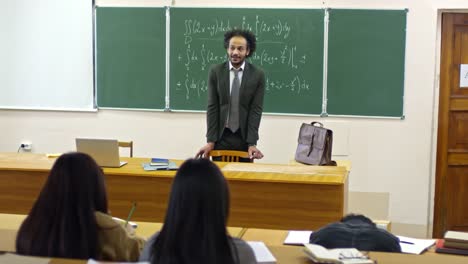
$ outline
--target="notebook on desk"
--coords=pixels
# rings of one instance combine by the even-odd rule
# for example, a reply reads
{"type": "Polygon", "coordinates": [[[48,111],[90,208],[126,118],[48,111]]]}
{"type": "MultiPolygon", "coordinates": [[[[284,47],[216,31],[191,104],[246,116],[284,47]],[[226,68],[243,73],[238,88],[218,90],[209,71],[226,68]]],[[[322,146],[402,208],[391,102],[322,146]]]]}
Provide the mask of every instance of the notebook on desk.
{"type": "Polygon", "coordinates": [[[118,141],[111,139],[102,139],[80,138],[76,138],[76,150],[87,154],[91,156],[96,161],[99,166],[104,167],[120,167],[126,164],[127,162],[120,161],[118,141]]]}

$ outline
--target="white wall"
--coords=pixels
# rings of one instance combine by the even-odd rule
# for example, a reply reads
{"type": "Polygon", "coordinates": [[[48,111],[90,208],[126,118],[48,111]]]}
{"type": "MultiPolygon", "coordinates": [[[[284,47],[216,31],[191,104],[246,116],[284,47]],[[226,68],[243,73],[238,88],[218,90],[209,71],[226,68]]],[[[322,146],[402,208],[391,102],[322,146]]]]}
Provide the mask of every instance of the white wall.
{"type": "MultiPolygon", "coordinates": [[[[286,7],[332,7],[355,8],[408,8],[405,86],[405,119],[332,118],[279,116],[264,115],[261,123],[259,147],[265,153],[264,163],[286,163],[292,158],[297,142],[298,129],[301,123],[319,120],[335,131],[335,153],[340,155],[339,159],[350,159],[352,163],[349,188],[351,192],[373,192],[389,194],[388,217],[393,222],[426,227],[432,219],[430,194],[433,190],[435,139],[437,123],[439,41],[438,9],[468,9],[468,1],[464,0],[351,0],[331,1],[291,0],[286,7]]],[[[205,115],[201,113],[173,113],[134,111],[102,110],[95,113],[83,112],[64,112],[0,110],[0,151],[16,151],[22,139],[33,142],[33,151],[41,153],[74,150],[74,137],[98,137],[128,139],[135,141],[135,156],[164,156],[182,159],[192,156],[205,143],[205,115]]],[[[236,7],[285,7],[285,1],[270,0],[236,1],[236,7]]],[[[204,1],[185,0],[173,2],[177,6],[231,6],[231,0],[204,1]]],[[[141,5],[170,5],[170,1],[135,1],[141,5]]],[[[100,0],[106,4],[112,1],[100,0]]],[[[113,0],[120,3],[130,2],[113,0]]]]}
{"type": "Polygon", "coordinates": [[[25,109],[80,109],[91,110],[94,106],[93,94],[92,13],[92,1],[30,0],[18,0],[14,1],[0,0],[0,7],[0,95],[0,107],[16,108],[25,109]]]}

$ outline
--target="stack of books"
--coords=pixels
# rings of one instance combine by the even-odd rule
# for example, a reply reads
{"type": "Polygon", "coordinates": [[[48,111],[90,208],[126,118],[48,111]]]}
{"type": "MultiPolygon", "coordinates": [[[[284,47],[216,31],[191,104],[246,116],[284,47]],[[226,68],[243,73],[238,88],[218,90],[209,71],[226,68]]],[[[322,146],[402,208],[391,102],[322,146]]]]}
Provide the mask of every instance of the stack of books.
{"type": "Polygon", "coordinates": [[[149,163],[143,163],[142,165],[143,169],[147,171],[160,170],[177,170],[177,168],[178,168],[176,164],[168,159],[162,158],[152,158],[149,163]]]}
{"type": "Polygon", "coordinates": [[[439,239],[436,244],[436,253],[443,253],[463,255],[468,255],[468,232],[451,231],[447,231],[444,236],[444,239],[439,239]]]}
{"type": "Polygon", "coordinates": [[[153,166],[167,166],[169,164],[169,160],[164,158],[152,158],[150,162],[150,165],[153,166]]]}

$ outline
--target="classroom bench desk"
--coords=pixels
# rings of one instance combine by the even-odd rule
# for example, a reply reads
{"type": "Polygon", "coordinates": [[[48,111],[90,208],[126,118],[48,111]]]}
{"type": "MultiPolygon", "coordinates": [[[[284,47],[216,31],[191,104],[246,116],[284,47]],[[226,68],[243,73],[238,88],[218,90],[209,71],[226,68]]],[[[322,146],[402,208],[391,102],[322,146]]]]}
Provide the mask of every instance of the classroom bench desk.
{"type": "MultiPolygon", "coordinates": [[[[240,237],[246,241],[263,241],[268,247],[277,260],[277,264],[286,263],[312,263],[303,252],[303,246],[292,246],[282,245],[288,233],[288,230],[273,230],[250,228],[240,237]]],[[[370,258],[377,261],[377,264],[435,264],[444,263],[457,264],[468,263],[468,256],[463,256],[435,253],[434,246],[420,255],[397,253],[375,252],[370,252],[369,255],[370,258]]]]}
{"type": "MultiPolygon", "coordinates": [[[[348,180],[348,170],[344,167],[295,166],[291,165],[228,163],[217,163],[222,170],[229,184],[231,196],[231,207],[229,221],[229,226],[275,229],[300,229],[313,230],[326,224],[340,219],[346,211],[348,180]]],[[[129,163],[121,168],[104,168],[110,210],[112,215],[125,219],[133,202],[137,202],[137,207],[132,218],[133,221],[163,222],[172,180],[176,171],[143,171],[141,164],[149,161],[149,158],[121,158],[129,163]]],[[[40,191],[55,160],[42,154],[28,153],[0,153],[0,213],[27,214],[40,191]]]]}
{"type": "MultiPolygon", "coordinates": [[[[369,257],[374,260],[376,260],[378,264],[439,264],[443,263],[456,264],[467,264],[468,257],[464,256],[441,254],[429,254],[417,255],[394,253],[374,252],[370,252],[369,257]]],[[[305,253],[302,252],[302,247],[286,246],[268,246],[269,249],[275,257],[277,261],[276,264],[310,264],[314,263],[306,257],[305,253]]],[[[88,262],[85,260],[80,260],[64,259],[52,258],[49,263],[54,264],[84,264],[88,262]]],[[[47,259],[45,258],[35,258],[36,262],[41,259],[47,259]]],[[[31,259],[27,263],[34,263],[31,259]]],[[[0,259],[2,256],[0,253],[0,259]]]]}
{"type": "MultiPolygon", "coordinates": [[[[463,256],[434,253],[425,253],[421,255],[406,254],[400,253],[373,252],[369,252],[369,257],[377,262],[377,264],[440,264],[444,263],[457,264],[463,264],[468,263],[468,256],[463,256]]],[[[277,264],[309,264],[313,263],[303,252],[301,246],[272,246],[268,245],[268,247],[277,260],[277,264]]]]}
{"type": "MultiPolygon", "coordinates": [[[[26,217],[26,215],[12,214],[4,214],[0,213],[0,251],[11,252],[15,252],[16,248],[15,246],[16,238],[17,234],[22,223],[26,217]]],[[[137,227],[135,231],[136,235],[140,236],[144,238],[149,238],[158,231],[160,231],[163,225],[162,223],[141,222],[135,221],[133,222],[137,224],[137,227]]],[[[245,228],[235,227],[228,227],[228,232],[231,236],[240,238],[244,233],[245,228]]]]}

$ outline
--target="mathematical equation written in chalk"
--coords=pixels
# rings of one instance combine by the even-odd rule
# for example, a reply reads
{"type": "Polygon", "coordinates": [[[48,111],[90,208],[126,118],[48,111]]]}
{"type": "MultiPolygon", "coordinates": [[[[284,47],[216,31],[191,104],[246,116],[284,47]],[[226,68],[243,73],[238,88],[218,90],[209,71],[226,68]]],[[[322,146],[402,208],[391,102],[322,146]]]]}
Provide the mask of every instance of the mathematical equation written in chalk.
{"type": "MultiPolygon", "coordinates": [[[[298,54],[296,46],[290,46],[286,44],[277,50],[271,51],[264,49],[257,50],[250,59],[251,62],[262,67],[269,65],[279,64],[283,66],[286,66],[291,69],[297,69],[307,63],[307,54],[298,54]]],[[[204,44],[201,44],[201,48],[194,49],[193,50],[189,44],[184,54],[178,54],[177,60],[179,63],[183,63],[186,71],[199,70],[206,71],[210,65],[223,62],[227,60],[227,56],[226,53],[216,54],[213,50],[206,48],[204,44]]]]}
{"type": "Polygon", "coordinates": [[[171,69],[175,73],[171,75],[171,86],[174,91],[182,100],[201,99],[206,98],[208,71],[212,65],[228,61],[227,51],[223,46],[224,33],[234,28],[246,29],[252,31],[255,35],[257,40],[255,52],[249,57],[248,61],[264,70],[266,75],[265,92],[273,96],[311,96],[314,92],[311,87],[318,87],[322,83],[321,64],[323,57],[323,40],[315,41],[315,38],[303,32],[316,32],[316,25],[309,25],[306,18],[288,17],[269,15],[249,14],[236,19],[229,15],[210,18],[211,14],[207,14],[206,17],[181,16],[176,30],[171,32],[171,55],[170,59],[171,69]]]}
{"type": "MultiPolygon", "coordinates": [[[[232,28],[230,20],[215,19],[215,21],[211,23],[204,23],[196,19],[187,19],[184,21],[185,31],[183,34],[185,36],[184,40],[185,44],[190,44],[194,37],[212,37],[216,36],[216,39],[220,39],[217,37],[232,28]]],[[[250,22],[248,20],[245,16],[242,17],[242,21],[240,24],[240,28],[252,31],[256,36],[257,40],[261,41],[265,35],[271,35],[286,39],[289,37],[291,30],[291,26],[285,21],[279,19],[272,23],[270,23],[264,20],[258,15],[256,15],[254,21],[250,22]]]]}
{"type": "MultiPolygon", "coordinates": [[[[277,79],[266,78],[265,89],[267,94],[276,92],[282,90],[286,90],[299,95],[310,90],[311,84],[306,80],[298,76],[294,76],[291,80],[275,80],[277,79]]],[[[185,92],[185,99],[188,100],[195,98],[202,98],[206,97],[206,93],[208,88],[206,79],[201,79],[197,77],[187,74],[184,80],[176,83],[176,90],[185,92]]]]}

